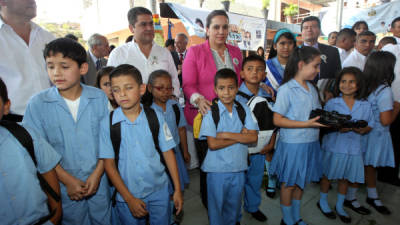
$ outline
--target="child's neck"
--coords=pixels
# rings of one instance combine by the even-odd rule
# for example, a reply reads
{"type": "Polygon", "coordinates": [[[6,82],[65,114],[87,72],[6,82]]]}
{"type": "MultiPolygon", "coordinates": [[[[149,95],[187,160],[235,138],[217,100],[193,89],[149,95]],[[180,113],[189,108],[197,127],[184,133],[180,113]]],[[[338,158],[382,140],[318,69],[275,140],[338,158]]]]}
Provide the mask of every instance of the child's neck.
{"type": "Polygon", "coordinates": [[[307,84],[307,80],[302,79],[298,76],[294,76],[296,77],[294,79],[303,87],[308,91],[309,89],[307,84]]]}
{"type": "Polygon", "coordinates": [[[260,87],[260,84],[259,83],[255,84],[250,83],[246,82],[245,83],[245,84],[248,89],[253,95],[257,95],[260,87]]]}
{"type": "Polygon", "coordinates": [[[282,57],[278,55],[277,57],[280,64],[282,65],[286,65],[288,61],[288,58],[282,57]]]}
{"type": "Polygon", "coordinates": [[[352,108],[355,102],[354,94],[352,95],[346,95],[342,94],[342,97],[344,101],[349,108],[351,111],[352,109],[352,108]]]}
{"type": "Polygon", "coordinates": [[[77,99],[81,96],[83,87],[79,84],[66,90],[62,91],[59,90],[59,92],[62,97],[73,101],[77,99]]]}
{"type": "Polygon", "coordinates": [[[230,102],[232,103],[223,103],[226,108],[228,111],[228,112],[232,113],[233,106],[234,102],[230,102]]]}
{"type": "Polygon", "coordinates": [[[162,108],[165,113],[166,110],[166,102],[163,102],[153,98],[154,103],[162,108]]]}
{"type": "Polygon", "coordinates": [[[123,112],[126,117],[132,122],[134,122],[137,118],[139,115],[141,111],[140,103],[138,103],[132,107],[128,109],[122,109],[123,112]]]}

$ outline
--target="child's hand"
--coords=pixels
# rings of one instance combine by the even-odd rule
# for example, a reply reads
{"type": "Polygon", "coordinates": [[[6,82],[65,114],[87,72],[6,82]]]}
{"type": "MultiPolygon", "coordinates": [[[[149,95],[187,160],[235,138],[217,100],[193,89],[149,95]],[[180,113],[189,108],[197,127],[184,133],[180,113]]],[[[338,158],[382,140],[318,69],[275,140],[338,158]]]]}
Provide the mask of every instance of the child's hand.
{"type": "Polygon", "coordinates": [[[329,127],[327,126],[322,124],[318,122],[317,121],[321,118],[318,116],[316,117],[311,119],[307,121],[306,120],[307,126],[308,127],[317,127],[315,128],[322,127],[329,127]]]}
{"type": "Polygon", "coordinates": [[[244,127],[243,128],[241,131],[241,134],[245,134],[249,133],[249,130],[244,127]]]}
{"type": "Polygon", "coordinates": [[[173,195],[174,207],[175,205],[176,211],[176,215],[178,215],[181,211],[183,207],[183,201],[182,192],[180,191],[175,191],[173,195]]]}
{"type": "Polygon", "coordinates": [[[146,205],[141,199],[135,198],[134,197],[127,201],[127,203],[129,208],[131,212],[134,217],[138,217],[138,218],[146,216],[148,213],[148,211],[146,209],[146,205]]]}
{"type": "Polygon", "coordinates": [[[187,151],[183,151],[184,160],[187,164],[188,163],[191,161],[191,157],[190,153],[186,150],[187,151]]]}
{"type": "Polygon", "coordinates": [[[360,128],[353,128],[353,131],[362,135],[363,135],[369,132],[370,130],[371,129],[367,126],[368,127],[360,128]]]}
{"type": "Polygon", "coordinates": [[[265,146],[264,147],[260,152],[260,154],[266,154],[273,150],[274,148],[273,143],[270,142],[270,143],[265,146]]]}
{"type": "Polygon", "coordinates": [[[339,132],[344,133],[349,132],[353,130],[352,128],[341,128],[339,131],[339,132]]]}
{"type": "Polygon", "coordinates": [[[79,179],[73,177],[69,182],[65,184],[65,185],[67,189],[67,193],[71,200],[79,201],[79,200],[83,199],[88,191],[86,185],[85,187],[85,183],[79,179]]]}
{"type": "Polygon", "coordinates": [[[271,97],[274,101],[275,99],[274,93],[275,94],[273,89],[269,86],[264,83],[261,83],[260,86],[265,91],[270,95],[271,95],[271,97]]]}
{"type": "Polygon", "coordinates": [[[88,177],[88,179],[86,181],[85,186],[87,189],[87,194],[86,192],[85,197],[88,196],[95,194],[98,188],[101,178],[93,173],[88,177]]]}

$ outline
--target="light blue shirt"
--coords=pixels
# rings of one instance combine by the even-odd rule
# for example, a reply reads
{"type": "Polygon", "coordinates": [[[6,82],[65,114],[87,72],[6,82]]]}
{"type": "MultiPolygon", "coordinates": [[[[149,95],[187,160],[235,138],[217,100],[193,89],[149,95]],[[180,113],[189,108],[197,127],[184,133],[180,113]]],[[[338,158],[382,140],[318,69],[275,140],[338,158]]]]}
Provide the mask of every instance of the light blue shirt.
{"type": "Polygon", "coordinates": [[[384,85],[380,85],[377,89],[368,96],[368,100],[372,106],[372,110],[375,123],[375,125],[374,129],[390,132],[389,131],[390,126],[383,126],[380,120],[380,113],[383,112],[393,110],[393,102],[394,104],[392,89],[389,87],[385,87],[384,85]]]}
{"type": "MultiPolygon", "coordinates": [[[[244,103],[242,105],[246,113],[245,122],[244,126],[240,120],[236,108],[236,104],[233,105],[232,116],[221,101],[218,101],[220,119],[217,128],[216,127],[210,110],[203,118],[199,136],[200,136],[200,139],[205,139],[209,136],[215,138],[218,132],[227,132],[240,133],[244,127],[248,130],[258,130],[257,121],[253,117],[248,107],[244,103]]],[[[247,170],[248,145],[237,143],[224,148],[216,150],[210,150],[209,148],[201,169],[206,172],[239,172],[247,170]]]]}
{"type": "MultiPolygon", "coordinates": [[[[322,149],[327,151],[352,155],[358,155],[365,150],[363,144],[363,135],[351,131],[346,133],[338,132],[333,132],[326,134],[323,138],[322,145],[322,149]]],[[[368,126],[372,128],[374,127],[374,123],[371,105],[368,101],[364,101],[356,100],[351,110],[344,101],[342,97],[338,97],[328,101],[324,108],[325,110],[330,111],[335,111],[341,114],[350,115],[352,116],[352,120],[364,120],[368,122],[368,126]]]]}
{"type": "MultiPolygon", "coordinates": [[[[298,83],[295,79],[291,79],[290,81],[284,84],[278,89],[277,98],[275,103],[273,107],[273,111],[291,120],[300,121],[305,121],[309,120],[309,116],[311,111],[315,109],[320,109],[321,107],[316,89],[310,82],[307,81],[308,91],[298,83]]],[[[279,137],[280,141],[287,143],[308,143],[316,141],[319,139],[319,128],[280,128],[280,135],[279,137]]]]}
{"type": "Polygon", "coordinates": [[[39,131],[40,135],[45,138],[62,157],[60,164],[67,172],[81,180],[86,180],[96,167],[98,162],[99,140],[100,120],[109,115],[107,107],[108,100],[104,92],[99,89],[81,84],[83,88],[80,99],[76,123],[65,101],[58,91],[56,87],[45,90],[34,96],[29,102],[24,116],[23,123],[34,128],[39,131]]]}
{"type": "Polygon", "coordinates": [[[47,196],[40,187],[36,172],[37,171],[42,174],[47,172],[54,168],[60,160],[61,156],[36,132],[32,129],[25,127],[33,139],[34,150],[37,163],[37,169],[28,152],[12,134],[4,127],[0,126],[0,203],[1,207],[0,214],[0,223],[4,225],[23,225],[34,224],[42,217],[47,216],[49,212],[47,204],[47,196]]]}
{"type": "MultiPolygon", "coordinates": [[[[239,88],[239,92],[240,91],[250,96],[253,96],[253,94],[248,88],[245,83],[244,81],[239,88]]],[[[271,97],[265,90],[260,87],[258,91],[257,96],[266,97],[271,97]]],[[[248,99],[240,95],[236,95],[236,100],[244,104],[247,104],[248,100],[248,99]]]]}
{"type": "MultiPolygon", "coordinates": [[[[124,114],[120,107],[113,112],[113,124],[120,122],[121,128],[121,142],[120,147],[118,169],[122,179],[133,196],[137,198],[144,198],[150,194],[160,190],[168,184],[168,177],[165,171],[165,168],[160,161],[160,156],[155,148],[151,131],[148,125],[148,121],[145,113],[142,109],[139,115],[134,122],[131,122],[124,114]]],[[[110,137],[109,116],[101,121],[100,142],[100,158],[115,158],[114,151],[110,137]]],[[[175,143],[167,124],[160,112],[156,111],[160,126],[158,138],[160,150],[165,152],[175,147],[175,143]]],[[[118,192],[117,197],[118,201],[125,202],[118,192]]]]}
{"type": "Polygon", "coordinates": [[[166,110],[164,113],[163,108],[154,103],[151,106],[153,109],[163,114],[165,121],[166,121],[171,132],[175,143],[178,144],[180,143],[179,128],[184,127],[186,127],[187,123],[184,115],[183,110],[179,103],[174,100],[169,99],[166,103],[166,110]],[[178,106],[180,115],[178,126],[177,127],[176,119],[175,110],[174,112],[173,105],[175,104],[178,106]]]}

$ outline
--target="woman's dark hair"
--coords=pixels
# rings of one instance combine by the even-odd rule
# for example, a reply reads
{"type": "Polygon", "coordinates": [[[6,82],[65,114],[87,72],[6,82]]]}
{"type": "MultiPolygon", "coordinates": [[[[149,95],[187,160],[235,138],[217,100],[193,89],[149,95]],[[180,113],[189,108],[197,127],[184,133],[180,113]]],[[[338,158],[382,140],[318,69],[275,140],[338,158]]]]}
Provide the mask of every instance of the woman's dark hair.
{"type": "Polygon", "coordinates": [[[369,29],[368,25],[366,21],[358,21],[355,23],[354,24],[352,27],[352,30],[356,31],[354,30],[358,28],[359,28],[359,26],[363,24],[364,25],[368,28],[366,29],[369,30],[369,29]]]}
{"type": "Polygon", "coordinates": [[[342,77],[346,74],[351,74],[355,76],[357,88],[357,91],[354,97],[359,100],[361,99],[365,99],[367,97],[366,92],[366,85],[364,77],[362,72],[359,68],[355,67],[345,67],[336,76],[334,85],[333,92],[334,97],[339,97],[341,93],[339,88],[342,77]]]}
{"type": "Polygon", "coordinates": [[[227,14],[224,10],[214,10],[210,13],[209,13],[206,19],[206,27],[209,28],[211,24],[211,21],[214,17],[219,16],[223,16],[227,18],[229,22],[229,18],[227,14]]]}
{"type": "Polygon", "coordinates": [[[0,97],[3,102],[4,105],[9,99],[8,100],[8,95],[7,88],[3,80],[0,77],[0,97]]]}
{"type": "Polygon", "coordinates": [[[284,72],[284,78],[281,85],[282,85],[290,80],[294,78],[298,71],[298,62],[303,61],[307,64],[311,62],[315,57],[318,57],[322,54],[317,49],[312,47],[306,46],[297,46],[293,51],[290,56],[287,64],[286,65],[284,72]]]}
{"type": "Polygon", "coordinates": [[[111,66],[106,66],[108,67],[104,67],[97,72],[96,83],[96,87],[99,88],[100,88],[100,82],[102,77],[107,75],[108,76],[109,76],[111,72],[115,67],[111,66]]]}
{"type": "Polygon", "coordinates": [[[369,95],[377,89],[380,85],[391,86],[392,83],[395,77],[394,71],[394,67],[396,62],[396,57],[392,53],[385,51],[376,51],[371,54],[367,59],[364,69],[364,79],[366,80],[367,88],[367,95],[369,95]]]}
{"type": "Polygon", "coordinates": [[[153,103],[153,96],[151,92],[149,90],[149,85],[154,86],[155,80],[161,77],[166,77],[172,79],[172,77],[169,73],[168,71],[164,70],[160,69],[162,70],[156,70],[151,73],[150,74],[148,80],[148,85],[147,85],[145,94],[143,95],[141,100],[142,104],[149,106],[153,103]]]}
{"type": "Polygon", "coordinates": [[[268,59],[271,59],[277,56],[277,51],[274,47],[274,45],[278,43],[282,37],[284,37],[288,39],[293,41],[294,45],[295,48],[296,46],[296,39],[293,34],[289,32],[284,32],[286,33],[281,34],[277,39],[276,43],[274,43],[272,44],[269,52],[268,59]]]}

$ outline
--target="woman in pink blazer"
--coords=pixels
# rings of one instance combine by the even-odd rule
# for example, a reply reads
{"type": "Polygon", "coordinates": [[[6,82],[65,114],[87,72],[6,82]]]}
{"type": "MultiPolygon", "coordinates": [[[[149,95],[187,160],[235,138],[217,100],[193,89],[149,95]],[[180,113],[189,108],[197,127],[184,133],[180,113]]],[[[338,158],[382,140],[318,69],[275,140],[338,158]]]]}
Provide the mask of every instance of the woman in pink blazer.
{"type": "Polygon", "coordinates": [[[182,70],[183,90],[185,97],[186,103],[184,111],[186,119],[190,125],[193,125],[193,120],[199,111],[203,113],[206,113],[212,101],[216,96],[214,89],[214,77],[217,71],[217,67],[218,65],[223,66],[218,69],[232,67],[237,74],[240,86],[240,74],[242,63],[242,55],[239,48],[225,43],[228,35],[228,29],[229,19],[225,11],[219,10],[214,10],[208,15],[206,28],[207,40],[202,44],[191,47],[188,51],[184,61],[182,70]],[[213,58],[218,55],[224,64],[216,62],[217,58],[213,58]]]}

